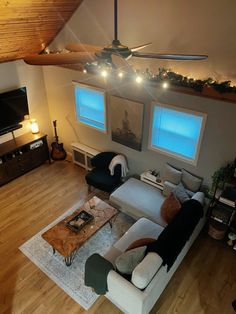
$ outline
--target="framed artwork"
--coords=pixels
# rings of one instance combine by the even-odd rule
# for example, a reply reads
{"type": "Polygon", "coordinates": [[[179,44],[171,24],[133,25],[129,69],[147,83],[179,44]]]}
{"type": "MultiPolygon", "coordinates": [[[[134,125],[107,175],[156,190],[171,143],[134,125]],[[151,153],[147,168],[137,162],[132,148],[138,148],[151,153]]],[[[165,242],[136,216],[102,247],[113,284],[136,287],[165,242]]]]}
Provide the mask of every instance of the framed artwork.
{"type": "Polygon", "coordinates": [[[110,96],[110,106],[111,128],[111,134],[112,140],[121,144],[129,147],[136,150],[140,151],[142,150],[143,116],[143,110],[144,104],[140,103],[123,98],[115,96],[110,96]]]}

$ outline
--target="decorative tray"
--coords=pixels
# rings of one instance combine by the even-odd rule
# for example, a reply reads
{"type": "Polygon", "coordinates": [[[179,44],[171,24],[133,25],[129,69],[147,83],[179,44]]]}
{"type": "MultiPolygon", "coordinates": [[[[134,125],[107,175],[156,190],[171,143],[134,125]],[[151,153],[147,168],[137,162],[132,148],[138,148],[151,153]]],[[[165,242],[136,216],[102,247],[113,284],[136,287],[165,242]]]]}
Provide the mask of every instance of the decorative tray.
{"type": "Polygon", "coordinates": [[[87,212],[83,210],[82,211],[67,222],[66,221],[66,226],[70,228],[73,231],[78,232],[88,223],[94,219],[93,215],[92,215],[87,212]]]}

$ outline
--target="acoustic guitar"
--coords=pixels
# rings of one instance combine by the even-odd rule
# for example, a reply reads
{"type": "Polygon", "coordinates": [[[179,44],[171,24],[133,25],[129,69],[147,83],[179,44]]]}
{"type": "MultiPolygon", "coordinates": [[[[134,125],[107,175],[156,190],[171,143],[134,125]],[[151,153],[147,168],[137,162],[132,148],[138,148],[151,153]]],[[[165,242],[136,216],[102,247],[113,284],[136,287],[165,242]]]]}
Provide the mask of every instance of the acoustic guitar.
{"type": "Polygon", "coordinates": [[[54,120],[53,123],[55,136],[55,140],[51,145],[52,148],[51,153],[51,158],[56,161],[57,160],[64,160],[66,158],[67,154],[64,148],[63,147],[63,143],[59,143],[59,139],[57,134],[56,123],[57,125],[57,120],[54,120]]]}

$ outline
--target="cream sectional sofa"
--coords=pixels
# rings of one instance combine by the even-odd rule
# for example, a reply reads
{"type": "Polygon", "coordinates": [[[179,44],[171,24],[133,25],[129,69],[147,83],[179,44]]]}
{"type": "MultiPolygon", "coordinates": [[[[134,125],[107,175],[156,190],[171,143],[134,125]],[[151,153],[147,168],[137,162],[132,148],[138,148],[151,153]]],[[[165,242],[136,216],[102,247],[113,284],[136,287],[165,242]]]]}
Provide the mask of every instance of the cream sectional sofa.
{"type": "MultiPolygon", "coordinates": [[[[161,258],[155,253],[148,253],[157,255],[156,263],[158,268],[156,272],[152,277],[150,281],[144,289],[140,289],[113,270],[109,271],[107,279],[108,291],[105,296],[123,312],[127,314],[148,314],[155,304],[181,262],[200,232],[205,222],[205,214],[199,222],[189,240],[188,240],[169,271],[167,271],[167,265],[163,266],[161,258]]],[[[144,238],[156,238],[160,235],[164,228],[146,218],[140,218],[112,247],[106,254],[104,257],[113,263],[118,256],[124,252],[129,246],[132,243],[136,240],[144,238]]],[[[147,270],[153,267],[146,258],[142,262],[142,269],[147,270]]]]}
{"type": "MultiPolygon", "coordinates": [[[[160,190],[132,177],[110,195],[110,201],[120,208],[119,209],[138,220],[112,247],[104,257],[114,264],[116,258],[121,254],[126,251],[130,244],[136,240],[144,238],[157,238],[167,225],[160,215],[160,208],[165,199],[160,190]]],[[[108,287],[108,291],[105,296],[110,300],[125,313],[130,314],[148,314],[158,299],[181,262],[200,232],[205,222],[205,216],[207,205],[205,203],[204,210],[204,216],[200,219],[191,236],[183,248],[169,271],[167,271],[167,266],[162,266],[162,259],[155,253],[148,253],[157,255],[155,261],[157,268],[154,273],[150,275],[150,272],[153,267],[153,261],[151,265],[149,260],[145,258],[140,264],[145,278],[145,269],[147,269],[148,276],[152,278],[144,289],[139,288],[113,270],[109,272],[107,280],[108,287]]],[[[193,193],[192,198],[198,201],[204,206],[204,195],[202,192],[193,193]]],[[[166,183],[170,191],[175,185],[166,183]]]]}

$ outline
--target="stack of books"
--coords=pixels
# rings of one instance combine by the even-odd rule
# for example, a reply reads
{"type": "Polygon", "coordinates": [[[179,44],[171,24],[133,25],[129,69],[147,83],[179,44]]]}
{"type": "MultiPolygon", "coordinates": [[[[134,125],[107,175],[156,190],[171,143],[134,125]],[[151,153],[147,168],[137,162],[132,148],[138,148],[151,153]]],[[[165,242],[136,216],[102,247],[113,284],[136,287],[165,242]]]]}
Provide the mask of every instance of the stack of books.
{"type": "Polygon", "coordinates": [[[220,202],[232,207],[236,207],[235,205],[236,201],[236,187],[226,187],[226,188],[222,193],[219,199],[220,202]]]}

